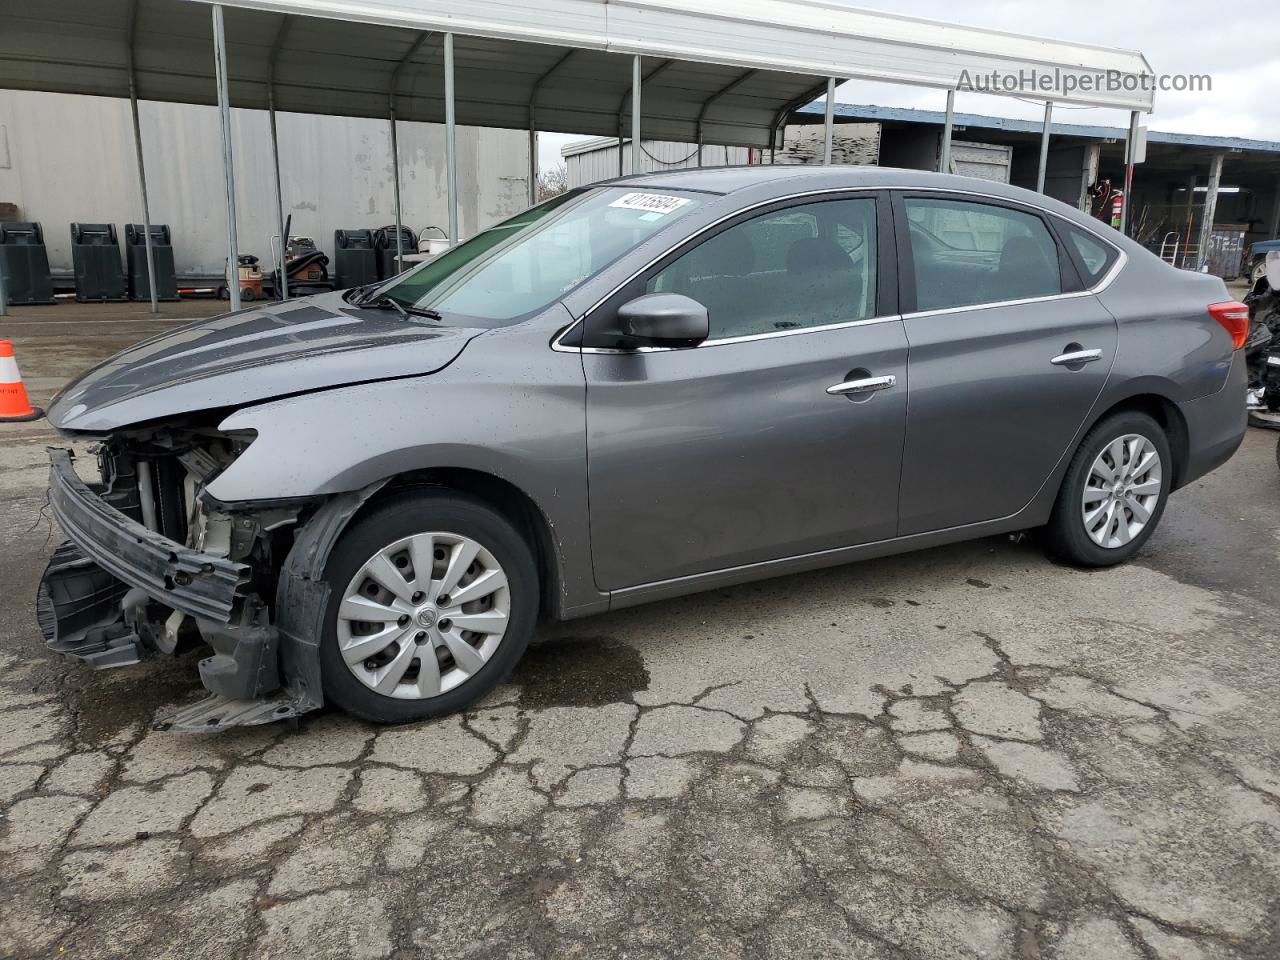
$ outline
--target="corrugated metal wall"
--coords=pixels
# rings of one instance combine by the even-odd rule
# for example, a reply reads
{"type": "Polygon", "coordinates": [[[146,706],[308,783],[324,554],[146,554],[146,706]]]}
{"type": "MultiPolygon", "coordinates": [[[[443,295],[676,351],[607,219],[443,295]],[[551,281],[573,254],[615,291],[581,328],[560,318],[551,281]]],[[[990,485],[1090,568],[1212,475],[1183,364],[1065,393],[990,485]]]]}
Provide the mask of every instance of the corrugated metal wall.
{"type": "MultiPolygon", "coordinates": [[[[69,222],[112,222],[120,225],[141,220],[129,104],[124,100],[0,90],[0,202],[17,203],[21,219],[41,221],[53,270],[70,270],[69,222]]],[[[374,227],[395,222],[388,126],[386,121],[296,114],[277,115],[286,213],[293,215],[291,233],[312,236],[330,254],[334,229],[374,227]]],[[[172,227],[177,270],[186,275],[219,275],[225,256],[225,222],[220,137],[215,107],[143,102],[140,109],[153,221],[172,227]]],[[[464,237],[527,207],[528,138],[525,132],[463,127],[457,136],[461,232],[464,237]]],[[[270,237],[277,233],[267,114],[237,109],[233,114],[240,250],[270,260],[270,237]]],[[[399,123],[404,220],[416,231],[427,225],[447,226],[443,127],[437,124],[399,123]]]]}
{"type": "MultiPolygon", "coordinates": [[[[568,186],[573,188],[619,176],[618,143],[614,138],[597,138],[579,145],[571,144],[564,149],[568,186]]],[[[833,163],[876,164],[879,151],[880,125],[875,122],[837,125],[833,138],[833,163]]],[[[784,128],[783,147],[776,152],[775,161],[779,164],[821,163],[823,144],[823,128],[805,125],[791,125],[784,128]]],[[[647,173],[669,169],[698,167],[696,145],[679,142],[642,140],[642,172],[647,173]]],[[[749,163],[769,163],[769,151],[706,144],[703,149],[703,166],[745,165],[749,163]]],[[[623,174],[632,173],[632,151],[628,140],[623,147],[623,174]]]]}
{"type": "MultiPolygon", "coordinates": [[[[596,148],[565,156],[565,161],[569,188],[573,188],[619,176],[617,140],[601,139],[592,142],[599,144],[596,148]]],[[[642,140],[642,173],[655,172],[667,169],[697,167],[696,145],[666,141],[642,140]]],[[[705,145],[703,149],[703,166],[745,165],[749,162],[750,148],[705,145]]],[[[623,149],[623,170],[626,175],[632,173],[632,158],[631,143],[628,139],[623,149]]],[[[755,151],[758,163],[759,151],[755,151]]]]}

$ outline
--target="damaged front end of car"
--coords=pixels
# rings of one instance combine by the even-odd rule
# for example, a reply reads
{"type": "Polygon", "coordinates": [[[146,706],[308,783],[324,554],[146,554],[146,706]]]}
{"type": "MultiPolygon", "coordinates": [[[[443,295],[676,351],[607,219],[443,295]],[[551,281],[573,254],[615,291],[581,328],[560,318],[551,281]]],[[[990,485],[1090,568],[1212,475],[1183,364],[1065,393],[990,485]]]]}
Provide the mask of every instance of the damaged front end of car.
{"type": "Polygon", "coordinates": [[[68,539],[56,549],[40,583],[37,601],[38,621],[49,649],[78,658],[98,669],[134,664],[152,653],[174,654],[202,640],[213,652],[199,662],[199,675],[210,696],[178,712],[168,725],[175,730],[206,730],[267,722],[297,715],[323,703],[314,649],[327,594],[321,578],[327,544],[369,493],[350,494],[322,501],[224,504],[209,496],[207,485],[254,441],[253,433],[223,433],[194,421],[113,432],[97,449],[101,484],[88,485],[78,475],[71,450],[51,448],[50,508],[68,539]]]}
{"type": "MultiPolygon", "coordinates": [[[[205,730],[288,718],[324,702],[317,653],[329,596],[322,580],[329,550],[348,519],[382,483],[363,489],[296,483],[290,465],[266,455],[257,427],[233,425],[237,419],[280,400],[389,379],[425,376],[449,366],[480,329],[425,321],[411,322],[397,312],[348,301],[339,292],[206,318],[164,331],[109,358],[71,381],[49,404],[48,421],[66,441],[97,444],[100,481],[85,484],[68,449],[51,449],[50,506],[68,541],[57,548],[39,587],[37,614],[48,647],[99,668],[127,665],[153,653],[174,653],[202,641],[213,651],[198,666],[210,698],[177,714],[173,728],[205,730]]],[[[317,423],[306,428],[324,434],[334,425],[317,423]]]]}

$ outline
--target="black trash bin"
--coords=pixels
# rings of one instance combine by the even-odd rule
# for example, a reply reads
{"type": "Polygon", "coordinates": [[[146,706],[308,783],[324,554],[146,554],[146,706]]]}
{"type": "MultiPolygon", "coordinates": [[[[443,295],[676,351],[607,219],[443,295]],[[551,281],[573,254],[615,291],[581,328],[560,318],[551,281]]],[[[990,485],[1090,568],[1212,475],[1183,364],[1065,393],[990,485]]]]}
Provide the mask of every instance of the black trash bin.
{"type": "Polygon", "coordinates": [[[76,300],[82,302],[125,299],[125,279],[122,268],[115,224],[90,224],[72,223],[70,227],[73,263],[75,278],[76,300]]]}
{"type": "Polygon", "coordinates": [[[0,223],[0,269],[3,273],[7,302],[11,304],[45,304],[54,303],[52,280],[40,223],[31,222],[0,223]]]}
{"type": "MultiPolygon", "coordinates": [[[[396,226],[388,225],[378,229],[374,235],[374,245],[377,256],[378,279],[389,279],[399,272],[396,268],[396,226]]],[[[417,254],[417,238],[413,230],[406,226],[401,226],[403,254],[417,254]]]]}
{"type": "MultiPolygon", "coordinates": [[[[334,252],[333,261],[335,289],[346,289],[377,281],[379,277],[373,233],[370,229],[337,229],[334,235],[334,252]]],[[[392,255],[394,258],[394,242],[392,255]]]]}
{"type": "MultiPolygon", "coordinates": [[[[129,298],[135,301],[148,301],[150,297],[149,278],[144,224],[127,224],[125,240],[129,298]]],[[[174,253],[171,243],[171,234],[169,226],[164,224],[152,224],[150,229],[153,259],[156,267],[157,289],[157,299],[163,301],[176,301],[180,299],[177,286],[174,253]]]]}

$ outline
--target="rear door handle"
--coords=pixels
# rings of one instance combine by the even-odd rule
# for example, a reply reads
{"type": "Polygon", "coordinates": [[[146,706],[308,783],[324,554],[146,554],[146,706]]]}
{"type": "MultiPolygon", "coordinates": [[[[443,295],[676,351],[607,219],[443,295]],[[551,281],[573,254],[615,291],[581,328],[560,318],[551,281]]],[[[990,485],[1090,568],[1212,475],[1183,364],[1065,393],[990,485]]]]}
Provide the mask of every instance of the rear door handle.
{"type": "Polygon", "coordinates": [[[1049,362],[1054,365],[1067,366],[1095,361],[1100,359],[1102,355],[1102,349],[1083,349],[1064,353],[1052,358],[1049,362]]]}
{"type": "Polygon", "coordinates": [[[896,375],[887,375],[883,376],[863,378],[841,382],[826,388],[826,394],[836,396],[867,394],[894,387],[896,383],[896,375]]]}

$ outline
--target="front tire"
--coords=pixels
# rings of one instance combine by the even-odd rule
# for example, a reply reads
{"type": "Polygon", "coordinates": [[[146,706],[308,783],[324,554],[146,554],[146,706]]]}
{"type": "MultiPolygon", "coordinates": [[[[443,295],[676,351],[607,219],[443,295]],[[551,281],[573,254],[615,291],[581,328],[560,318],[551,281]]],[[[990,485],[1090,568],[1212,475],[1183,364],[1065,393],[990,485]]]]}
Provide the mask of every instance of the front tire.
{"type": "Polygon", "coordinates": [[[351,714],[376,722],[399,723],[456,712],[483,696],[510,673],[530,641],[538,614],[539,584],[536,564],[529,544],[512,523],[479,499],[452,492],[428,489],[400,495],[383,503],[356,520],[337,543],[324,572],[331,593],[319,652],[325,697],[351,714]]]}
{"type": "Polygon", "coordinates": [[[1160,521],[1172,485],[1173,465],[1168,439],[1159,424],[1147,414],[1133,411],[1113,414],[1094,426],[1082,441],[1067,470],[1045,534],[1047,550],[1054,558],[1083,567],[1107,567],[1127,561],[1143,547],[1160,521]]]}

